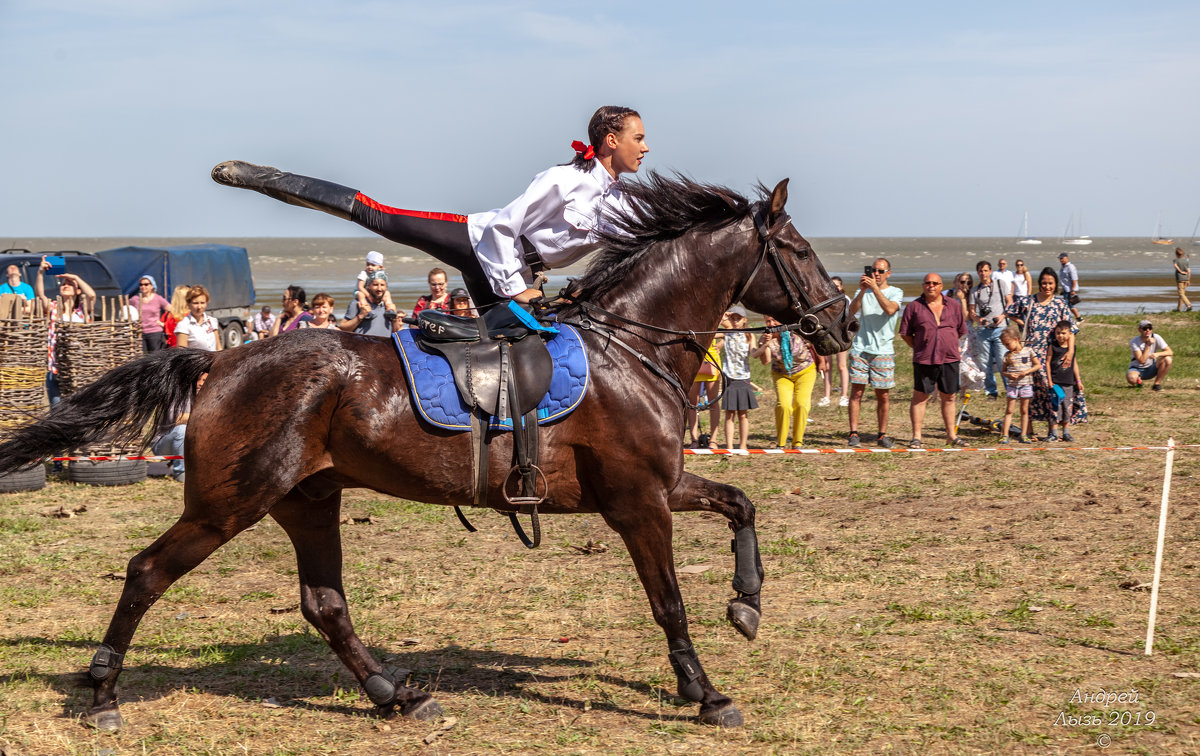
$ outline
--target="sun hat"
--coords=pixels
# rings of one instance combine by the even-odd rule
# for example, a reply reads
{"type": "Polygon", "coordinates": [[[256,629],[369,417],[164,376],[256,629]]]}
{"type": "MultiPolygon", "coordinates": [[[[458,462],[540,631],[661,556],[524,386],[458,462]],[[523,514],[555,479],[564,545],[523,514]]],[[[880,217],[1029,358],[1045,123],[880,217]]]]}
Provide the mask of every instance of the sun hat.
{"type": "Polygon", "coordinates": [[[139,276],[138,280],[139,284],[143,280],[148,280],[150,283],[152,288],[156,290],[157,288],[156,279],[152,276],[147,274],[139,276]]]}
{"type": "Polygon", "coordinates": [[[372,250],[366,254],[366,263],[383,266],[384,264],[384,259],[382,253],[372,250]]]}

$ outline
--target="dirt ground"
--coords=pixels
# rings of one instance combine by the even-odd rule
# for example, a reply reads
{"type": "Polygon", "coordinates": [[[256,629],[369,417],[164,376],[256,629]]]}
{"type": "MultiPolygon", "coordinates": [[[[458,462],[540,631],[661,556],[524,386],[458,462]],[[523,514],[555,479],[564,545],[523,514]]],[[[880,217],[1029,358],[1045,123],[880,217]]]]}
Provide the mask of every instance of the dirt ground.
{"type": "MultiPolygon", "coordinates": [[[[725,731],[696,723],[696,706],[677,698],[664,642],[622,545],[596,516],[545,517],[543,547],[527,552],[499,514],[476,514],[477,534],[464,533],[451,511],[358,491],[345,496],[343,537],[347,591],[358,633],[379,656],[438,697],[448,716],[438,722],[379,721],[352,677],[299,614],[294,556],[280,528],[268,519],[234,540],[165,594],[142,622],[120,683],[125,729],[116,734],[94,733],[78,721],[91,696],[80,680],[120,593],[126,562],[179,516],[182,488],[168,479],[104,490],[53,480],[42,492],[0,496],[0,747],[4,754],[615,753],[1200,753],[1200,577],[1198,449],[1176,452],[1154,655],[1143,655],[1165,453],[1071,450],[721,458],[688,457],[688,470],[744,488],[756,504],[766,577],[760,637],[748,643],[724,620],[733,567],[725,521],[702,513],[676,516],[675,554],[696,649],[713,683],[740,706],[746,726],[725,731]]],[[[1181,444],[1200,444],[1195,378],[1182,375],[1162,395],[1123,389],[1115,379],[1092,382],[1092,422],[1074,429],[1078,445],[1161,445],[1170,431],[1181,444]]],[[[845,410],[815,409],[807,445],[844,444],[845,410]]],[[[892,432],[907,440],[907,394],[897,391],[892,432]]],[[[767,445],[769,409],[756,413],[754,445],[767,445]]],[[[972,426],[962,433],[976,447],[997,439],[972,426]]],[[[930,412],[926,440],[945,438],[930,412]]],[[[976,411],[994,416],[997,404],[979,403],[976,411]]]]}

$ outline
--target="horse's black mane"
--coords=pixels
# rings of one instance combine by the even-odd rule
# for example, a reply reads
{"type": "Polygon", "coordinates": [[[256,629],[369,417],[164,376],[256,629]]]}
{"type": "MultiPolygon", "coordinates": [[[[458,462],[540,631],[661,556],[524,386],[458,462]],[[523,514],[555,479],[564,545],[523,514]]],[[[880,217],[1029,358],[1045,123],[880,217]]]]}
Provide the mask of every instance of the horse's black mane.
{"type": "MultiPolygon", "coordinates": [[[[656,244],[677,238],[690,231],[715,231],[748,216],[752,211],[752,203],[744,197],[725,187],[697,182],[680,174],[667,177],[651,171],[644,181],[624,183],[623,188],[632,210],[607,217],[614,230],[600,232],[600,250],[594,254],[585,274],[571,288],[571,300],[595,302],[625,278],[634,265],[656,244]]],[[[579,305],[569,304],[558,309],[561,315],[578,313],[579,305]]]]}

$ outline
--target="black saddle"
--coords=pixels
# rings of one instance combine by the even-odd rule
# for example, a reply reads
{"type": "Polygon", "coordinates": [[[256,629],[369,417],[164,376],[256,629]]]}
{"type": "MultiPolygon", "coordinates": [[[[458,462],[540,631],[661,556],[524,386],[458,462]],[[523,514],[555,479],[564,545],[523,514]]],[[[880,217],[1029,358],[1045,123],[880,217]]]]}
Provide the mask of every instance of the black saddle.
{"type": "MultiPolygon", "coordinates": [[[[461,398],[471,410],[472,443],[475,450],[473,506],[487,506],[490,417],[497,417],[500,421],[511,420],[515,462],[502,484],[505,501],[515,509],[509,513],[516,532],[527,547],[534,548],[541,540],[536,506],[546,497],[538,494],[537,478],[546,479],[537,466],[539,457],[537,407],[549,389],[553,371],[553,361],[543,341],[508,309],[495,307],[479,318],[467,318],[436,311],[421,311],[415,319],[419,332],[415,341],[422,351],[443,356],[447,360],[461,398]],[[515,517],[518,510],[533,515],[534,539],[528,539],[515,517]],[[519,472],[520,494],[514,498],[508,494],[508,482],[514,471],[519,472]]],[[[455,507],[460,520],[468,530],[475,531],[459,508],[455,507]]]]}

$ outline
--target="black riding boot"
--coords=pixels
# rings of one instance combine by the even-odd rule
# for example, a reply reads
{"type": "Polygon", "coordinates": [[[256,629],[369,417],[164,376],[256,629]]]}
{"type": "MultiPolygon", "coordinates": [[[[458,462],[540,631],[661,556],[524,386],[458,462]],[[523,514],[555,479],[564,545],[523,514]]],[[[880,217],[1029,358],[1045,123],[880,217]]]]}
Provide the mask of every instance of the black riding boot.
{"type": "Polygon", "coordinates": [[[353,189],[323,180],[280,171],[274,167],[256,165],[240,161],[227,161],[216,166],[211,174],[214,181],[228,186],[253,190],[289,204],[320,210],[346,220],[351,220],[351,211],[358,192],[353,189]]]}

